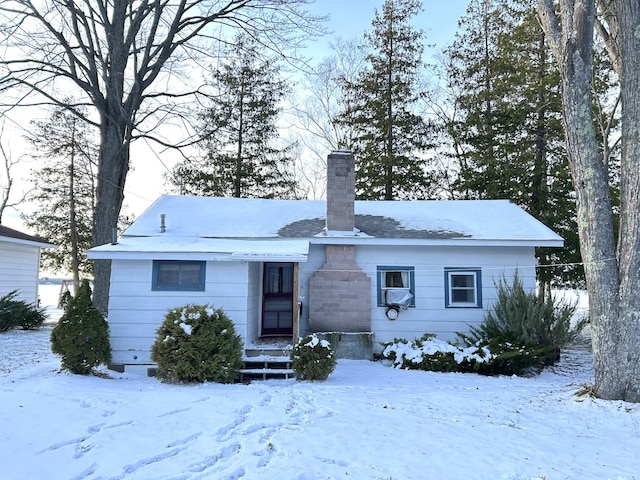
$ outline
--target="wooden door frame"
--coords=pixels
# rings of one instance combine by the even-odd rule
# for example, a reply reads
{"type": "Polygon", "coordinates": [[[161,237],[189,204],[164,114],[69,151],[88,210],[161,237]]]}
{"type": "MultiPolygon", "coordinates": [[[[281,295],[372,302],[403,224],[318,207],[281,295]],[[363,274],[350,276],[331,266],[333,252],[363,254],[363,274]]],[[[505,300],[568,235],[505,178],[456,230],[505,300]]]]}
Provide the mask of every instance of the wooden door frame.
{"type": "Polygon", "coordinates": [[[294,261],[293,266],[293,291],[292,306],[293,310],[292,323],[292,342],[294,346],[298,343],[299,335],[299,320],[300,310],[298,290],[299,274],[299,263],[294,261]]]}
{"type": "Polygon", "coordinates": [[[272,264],[288,264],[292,265],[292,284],[291,303],[292,323],[291,332],[293,344],[298,343],[299,331],[299,316],[300,312],[298,287],[299,279],[299,262],[277,262],[273,261],[267,262],[266,261],[262,263],[261,300],[260,310],[259,335],[260,337],[264,336],[264,323],[265,307],[264,303],[265,297],[266,275],[267,265],[272,264]]]}

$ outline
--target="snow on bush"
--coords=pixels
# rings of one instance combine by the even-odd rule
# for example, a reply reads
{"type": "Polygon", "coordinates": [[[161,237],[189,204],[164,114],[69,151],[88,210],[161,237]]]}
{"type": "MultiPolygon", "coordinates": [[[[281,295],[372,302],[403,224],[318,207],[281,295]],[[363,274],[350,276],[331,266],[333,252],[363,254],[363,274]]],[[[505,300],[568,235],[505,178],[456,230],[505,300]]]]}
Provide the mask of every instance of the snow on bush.
{"type": "Polygon", "coordinates": [[[393,350],[395,358],[394,366],[399,366],[403,363],[398,358],[407,360],[416,363],[422,362],[424,356],[434,355],[438,353],[451,353],[457,364],[470,361],[485,362],[493,358],[493,356],[487,347],[478,348],[476,347],[470,347],[462,348],[432,337],[426,341],[422,341],[409,343],[405,340],[401,340],[387,345],[383,352],[384,357],[388,357],[393,350]]]}
{"type": "Polygon", "coordinates": [[[435,338],[434,334],[427,334],[410,342],[405,339],[396,339],[392,342],[383,344],[384,348],[382,353],[383,357],[391,361],[394,367],[406,369],[415,369],[433,371],[477,371],[477,365],[493,360],[494,356],[487,347],[472,346],[468,347],[459,347],[435,338]]]}
{"type": "Polygon", "coordinates": [[[221,383],[232,383],[237,379],[242,360],[243,346],[241,337],[235,334],[234,324],[224,311],[207,305],[188,304],[168,311],[162,324],[158,330],[155,342],[152,347],[151,357],[158,365],[158,376],[164,380],[174,382],[200,382],[211,381],[221,383]]]}
{"type": "Polygon", "coordinates": [[[292,363],[292,368],[296,375],[296,380],[326,380],[336,367],[336,355],[330,344],[327,340],[321,340],[316,334],[311,334],[301,339],[298,344],[294,346],[290,356],[292,363]]]}

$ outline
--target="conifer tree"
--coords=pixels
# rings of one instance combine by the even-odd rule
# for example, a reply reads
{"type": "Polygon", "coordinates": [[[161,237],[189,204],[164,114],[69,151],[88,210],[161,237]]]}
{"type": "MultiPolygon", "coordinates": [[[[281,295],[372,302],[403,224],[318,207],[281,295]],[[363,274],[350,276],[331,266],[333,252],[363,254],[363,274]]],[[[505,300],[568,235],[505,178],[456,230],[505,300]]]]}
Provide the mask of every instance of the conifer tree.
{"type": "Polygon", "coordinates": [[[89,282],[85,278],[75,296],[70,298],[64,313],[54,328],[51,335],[51,345],[53,353],[61,355],[61,362],[62,368],[77,374],[89,374],[97,365],[106,364],[111,360],[111,352],[109,340],[109,327],[102,312],[95,307],[91,299],[91,290],[89,282]]]}
{"type": "Polygon", "coordinates": [[[342,146],[352,150],[356,159],[356,194],[358,199],[414,199],[428,196],[428,178],[426,172],[426,161],[422,155],[429,146],[429,128],[421,116],[416,113],[420,95],[418,88],[418,76],[422,69],[423,33],[411,26],[410,20],[423,9],[420,0],[385,0],[381,12],[376,10],[372,25],[372,31],[366,32],[364,48],[368,48],[367,65],[354,81],[344,82],[345,95],[349,100],[339,118],[340,122],[349,126],[352,132],[351,144],[342,146]]]}
{"type": "Polygon", "coordinates": [[[213,87],[216,92],[214,102],[202,112],[200,124],[202,132],[204,157],[198,160],[188,160],[177,165],[173,173],[174,181],[179,182],[184,193],[213,196],[284,198],[293,196],[295,184],[288,168],[292,161],[291,154],[292,146],[281,147],[277,124],[282,109],[281,103],[288,91],[287,84],[281,79],[279,63],[274,59],[261,55],[258,44],[245,36],[238,36],[229,52],[230,60],[213,73],[213,87]]]}
{"type": "Polygon", "coordinates": [[[445,129],[455,138],[451,143],[457,147],[455,154],[459,175],[455,184],[459,197],[471,199],[508,199],[519,205],[565,238],[565,249],[538,249],[537,254],[541,265],[562,264],[562,268],[538,268],[539,280],[547,288],[552,280],[576,282],[583,278],[575,222],[575,204],[567,159],[562,122],[559,74],[547,47],[544,34],[535,15],[535,7],[530,0],[473,0],[460,23],[460,29],[452,46],[447,49],[448,64],[447,73],[451,87],[458,92],[455,109],[458,115],[445,129]]]}
{"type": "Polygon", "coordinates": [[[86,250],[93,245],[92,229],[95,205],[97,142],[93,138],[87,124],[68,111],[57,107],[46,121],[32,121],[33,131],[26,137],[32,148],[32,155],[38,162],[39,167],[32,171],[33,189],[30,194],[30,199],[37,207],[33,213],[23,216],[26,225],[43,237],[58,245],[57,249],[42,251],[42,267],[55,271],[63,270],[71,272],[76,292],[79,286],[81,275],[92,274],[92,264],[86,257],[86,250]]]}

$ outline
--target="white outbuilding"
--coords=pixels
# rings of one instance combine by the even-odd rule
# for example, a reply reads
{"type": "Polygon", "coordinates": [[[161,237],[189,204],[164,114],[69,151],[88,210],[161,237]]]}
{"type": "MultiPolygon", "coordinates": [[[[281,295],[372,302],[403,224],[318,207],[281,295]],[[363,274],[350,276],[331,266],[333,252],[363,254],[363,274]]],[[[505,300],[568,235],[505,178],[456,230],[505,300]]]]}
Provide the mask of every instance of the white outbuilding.
{"type": "Polygon", "coordinates": [[[113,362],[123,368],[151,366],[150,349],[159,326],[168,309],[191,303],[210,304],[223,309],[233,320],[246,345],[269,336],[294,340],[310,332],[372,333],[376,345],[397,338],[411,339],[430,332],[445,340],[454,340],[456,332],[466,332],[470,324],[478,324],[496,299],[495,283],[501,278],[511,279],[517,273],[526,288],[535,289],[537,259],[534,253],[535,247],[562,247],[562,238],[509,200],[433,201],[354,201],[354,159],[350,152],[338,151],[328,155],[327,201],[312,201],[181,196],[163,195],[115,242],[90,249],[89,258],[112,260],[108,321],[110,328],[113,362]]]}
{"type": "Polygon", "coordinates": [[[0,297],[7,295],[11,291],[17,290],[16,299],[25,301],[30,304],[37,305],[38,299],[38,287],[41,249],[46,248],[56,248],[56,246],[43,239],[0,225],[0,297]]]}

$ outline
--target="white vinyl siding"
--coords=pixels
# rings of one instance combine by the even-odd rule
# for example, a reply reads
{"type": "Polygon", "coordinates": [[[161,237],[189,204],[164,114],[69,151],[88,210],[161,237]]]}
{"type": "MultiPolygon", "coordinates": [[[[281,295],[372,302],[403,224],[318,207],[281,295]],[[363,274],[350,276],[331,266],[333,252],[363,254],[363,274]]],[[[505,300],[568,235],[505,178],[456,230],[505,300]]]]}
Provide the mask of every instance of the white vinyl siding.
{"type": "Polygon", "coordinates": [[[237,334],[247,339],[247,316],[250,311],[255,315],[255,306],[249,305],[248,270],[249,262],[206,262],[206,281],[204,291],[160,291],[152,290],[151,279],[153,269],[151,260],[113,260],[112,267],[108,320],[109,324],[113,363],[146,365],[152,363],[150,357],[150,348],[155,339],[156,332],[168,310],[190,303],[212,305],[216,308],[222,308],[234,322],[237,334]]]}
{"type": "Polygon", "coordinates": [[[30,304],[37,304],[38,296],[38,280],[39,270],[40,248],[36,246],[7,243],[0,241],[0,296],[3,296],[14,290],[18,290],[17,299],[22,300],[30,304]]]}
{"type": "MultiPolygon", "coordinates": [[[[513,278],[516,270],[526,289],[531,290],[536,288],[535,270],[536,260],[533,247],[518,247],[402,246],[377,246],[356,246],[356,262],[372,280],[371,302],[372,306],[371,321],[372,330],[375,334],[375,345],[398,338],[412,339],[421,336],[425,333],[433,333],[443,340],[456,340],[456,332],[467,332],[470,325],[477,325],[481,323],[487,310],[491,308],[496,299],[494,280],[498,281],[502,276],[507,279],[513,278]],[[379,265],[410,265],[414,267],[414,294],[415,307],[400,312],[397,320],[391,321],[385,315],[386,308],[378,305],[378,290],[376,281],[379,265]],[[482,308],[445,308],[445,277],[443,273],[445,268],[459,265],[482,269],[482,283],[479,293],[482,303],[482,308]]],[[[314,261],[310,255],[309,262],[314,261]]]]}

